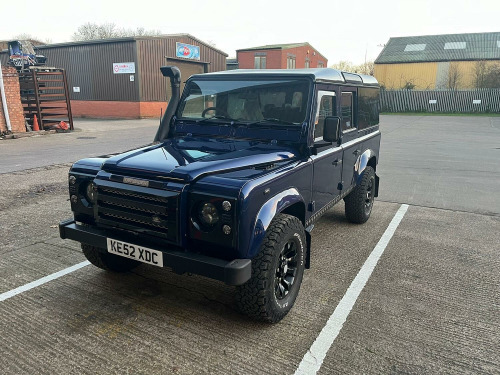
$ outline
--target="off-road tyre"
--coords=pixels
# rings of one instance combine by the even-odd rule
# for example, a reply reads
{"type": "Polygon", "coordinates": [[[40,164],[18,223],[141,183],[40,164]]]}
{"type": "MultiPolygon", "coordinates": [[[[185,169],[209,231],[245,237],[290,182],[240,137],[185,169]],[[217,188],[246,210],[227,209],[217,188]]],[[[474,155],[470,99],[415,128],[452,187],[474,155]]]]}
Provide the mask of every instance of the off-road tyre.
{"type": "Polygon", "coordinates": [[[292,308],[298,295],[304,272],[306,255],[306,238],[304,228],[300,220],[296,217],[284,214],[278,214],[273,220],[268,228],[259,253],[252,261],[252,277],[247,283],[237,287],[236,300],[238,309],[243,313],[255,319],[271,323],[276,323],[283,319],[292,308]],[[289,280],[294,273],[289,292],[285,294],[286,290],[280,288],[289,280]],[[292,257],[293,249],[296,249],[296,255],[292,257]]]}
{"type": "Polygon", "coordinates": [[[87,244],[81,244],[82,251],[89,262],[95,266],[108,271],[119,272],[126,272],[131,270],[138,266],[140,263],[136,261],[105,252],[101,252],[98,248],[87,244]]]}
{"type": "Polygon", "coordinates": [[[364,223],[369,219],[373,206],[375,191],[375,173],[373,167],[367,166],[364,171],[361,182],[344,198],[345,204],[345,215],[350,222],[360,224],[364,223]]]}

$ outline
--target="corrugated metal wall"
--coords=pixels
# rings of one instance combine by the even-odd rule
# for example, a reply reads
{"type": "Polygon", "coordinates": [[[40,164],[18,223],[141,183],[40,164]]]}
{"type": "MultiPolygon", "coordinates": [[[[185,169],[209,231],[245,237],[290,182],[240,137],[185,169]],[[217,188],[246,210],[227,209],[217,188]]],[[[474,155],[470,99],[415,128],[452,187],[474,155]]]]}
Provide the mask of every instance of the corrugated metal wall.
{"type": "MultiPolygon", "coordinates": [[[[163,38],[143,38],[100,42],[94,43],[80,43],[49,46],[40,48],[39,52],[47,56],[47,65],[66,69],[71,100],[126,101],[166,101],[170,84],[169,80],[161,75],[159,68],[167,64],[166,56],[176,58],[176,42],[192,44],[200,47],[200,61],[187,59],[169,60],[168,64],[177,65],[181,68],[183,83],[192,73],[221,71],[226,69],[226,54],[206,45],[199,40],[183,35],[173,35],[163,38]],[[130,74],[113,74],[113,63],[122,63],[124,62],[135,62],[136,66],[134,81],[130,81],[130,74]],[[80,87],[80,93],[73,92],[73,87],[80,87]]],[[[1,53],[0,58],[3,64],[7,63],[9,57],[7,53],[1,53]]]]}
{"type": "Polygon", "coordinates": [[[178,37],[159,39],[143,39],[137,40],[138,64],[139,65],[140,95],[141,101],[162,101],[166,100],[170,81],[162,76],[159,68],[167,64],[166,56],[175,58],[176,54],[176,42],[192,44],[200,47],[200,61],[187,59],[171,60],[167,61],[169,65],[178,65],[181,70],[183,83],[189,78],[190,74],[198,70],[191,65],[200,64],[200,72],[204,71],[205,64],[201,62],[208,62],[207,67],[207,72],[221,71],[226,69],[226,55],[191,38],[182,36],[184,37],[178,37]]]}
{"type": "Polygon", "coordinates": [[[404,87],[407,82],[409,82],[415,85],[415,89],[428,89],[435,88],[436,75],[437,71],[437,63],[433,62],[428,63],[391,64],[376,64],[374,68],[374,75],[377,79],[379,83],[389,89],[399,89],[404,87]]]}
{"type": "Polygon", "coordinates": [[[476,89],[472,90],[428,90],[424,91],[410,90],[380,90],[380,101],[381,111],[386,112],[440,112],[451,113],[455,112],[464,113],[500,113],[500,89],[476,89]]]}
{"type": "Polygon", "coordinates": [[[45,48],[38,50],[47,57],[47,65],[66,69],[71,100],[131,101],[139,101],[138,80],[130,81],[130,74],[113,74],[113,63],[124,62],[136,62],[135,41],[92,44],[82,44],[45,48]],[[80,87],[80,93],[73,92],[73,87],[80,87]]]}
{"type": "MultiPolygon", "coordinates": [[[[475,76],[474,74],[477,61],[453,61],[451,62],[408,63],[404,64],[375,64],[374,75],[377,79],[379,83],[389,89],[402,89],[407,81],[415,85],[414,89],[421,90],[440,88],[447,88],[448,82],[448,74],[454,69],[458,71],[457,89],[470,89],[475,87],[475,76]]],[[[485,65],[498,64],[498,60],[491,60],[485,65]]]]}

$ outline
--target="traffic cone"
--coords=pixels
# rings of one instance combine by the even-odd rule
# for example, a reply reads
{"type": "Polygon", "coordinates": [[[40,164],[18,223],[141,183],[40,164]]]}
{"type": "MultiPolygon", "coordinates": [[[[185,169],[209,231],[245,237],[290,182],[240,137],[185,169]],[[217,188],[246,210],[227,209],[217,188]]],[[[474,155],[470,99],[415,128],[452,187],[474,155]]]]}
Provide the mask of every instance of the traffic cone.
{"type": "Polygon", "coordinates": [[[37,117],[38,116],[34,115],[33,127],[33,131],[37,131],[41,130],[39,128],[37,117]]]}

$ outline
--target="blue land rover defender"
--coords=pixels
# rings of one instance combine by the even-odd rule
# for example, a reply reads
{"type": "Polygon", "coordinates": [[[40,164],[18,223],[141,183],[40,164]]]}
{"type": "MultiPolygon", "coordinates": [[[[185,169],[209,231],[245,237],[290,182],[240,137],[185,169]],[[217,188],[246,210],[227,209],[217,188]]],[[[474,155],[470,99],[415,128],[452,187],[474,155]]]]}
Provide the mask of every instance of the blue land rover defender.
{"type": "Polygon", "coordinates": [[[87,158],[74,163],[69,172],[69,195],[74,218],[60,223],[60,237],[81,242],[84,255],[93,265],[109,271],[128,271],[142,263],[158,267],[170,267],[174,272],[198,274],[236,286],[236,304],[242,312],[260,320],[277,323],[290,311],[297,297],[305,269],[311,266],[311,234],[316,220],[340,200],[345,200],[345,215],[353,224],[368,221],[378,189],[377,167],[380,143],[379,120],[379,85],[373,77],[327,69],[267,70],[236,70],[190,76],[180,94],[181,72],[175,67],[161,67],[163,75],[170,78],[172,95],[153,144],[108,158],[87,158]]]}

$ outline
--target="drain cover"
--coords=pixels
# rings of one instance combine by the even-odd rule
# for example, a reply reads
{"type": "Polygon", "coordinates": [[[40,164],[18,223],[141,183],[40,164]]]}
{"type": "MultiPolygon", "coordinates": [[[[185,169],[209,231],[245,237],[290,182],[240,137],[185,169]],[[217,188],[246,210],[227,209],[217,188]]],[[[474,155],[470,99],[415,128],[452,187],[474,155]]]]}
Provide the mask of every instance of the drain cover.
{"type": "Polygon", "coordinates": [[[88,137],[82,136],[84,137],[77,137],[77,139],[94,139],[97,137],[88,137]]]}

